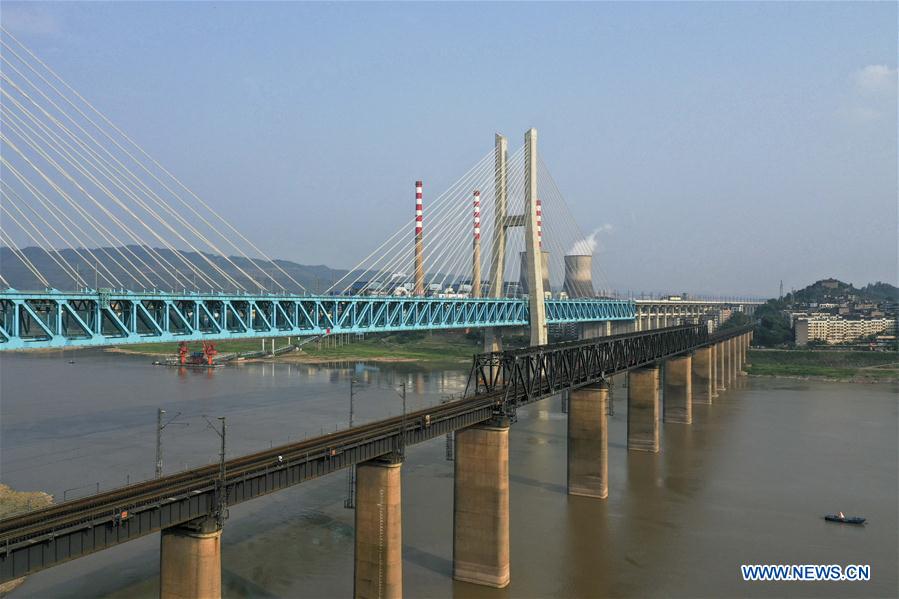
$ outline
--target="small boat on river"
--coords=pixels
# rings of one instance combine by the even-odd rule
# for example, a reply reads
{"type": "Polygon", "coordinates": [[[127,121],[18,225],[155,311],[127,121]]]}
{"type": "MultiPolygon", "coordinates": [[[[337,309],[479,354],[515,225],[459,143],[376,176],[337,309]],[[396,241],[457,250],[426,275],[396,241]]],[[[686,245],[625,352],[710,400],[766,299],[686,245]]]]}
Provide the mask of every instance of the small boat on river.
{"type": "Polygon", "coordinates": [[[826,520],[832,522],[860,525],[866,523],[866,518],[857,516],[851,517],[846,517],[842,511],[837,514],[829,514],[823,517],[826,520]]]}

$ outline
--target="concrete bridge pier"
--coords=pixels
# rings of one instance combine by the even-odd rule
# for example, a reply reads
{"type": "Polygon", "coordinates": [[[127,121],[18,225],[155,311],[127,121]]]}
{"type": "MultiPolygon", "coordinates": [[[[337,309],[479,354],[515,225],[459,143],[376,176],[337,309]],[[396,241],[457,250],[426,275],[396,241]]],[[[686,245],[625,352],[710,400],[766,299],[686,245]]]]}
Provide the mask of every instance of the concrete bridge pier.
{"type": "Polygon", "coordinates": [[[739,337],[738,340],[740,348],[740,364],[739,375],[747,375],[744,369],[747,363],[748,335],[748,333],[745,333],[739,337]]]}
{"type": "Polygon", "coordinates": [[[402,521],[401,498],[401,460],[394,456],[357,464],[356,471],[355,545],[354,592],[355,598],[401,598],[403,586],[402,575],[402,521]]]}
{"type": "Polygon", "coordinates": [[[160,599],[220,599],[222,595],[221,580],[221,538],[222,530],[212,517],[180,526],[164,529],[161,534],[160,559],[160,599]]]}
{"type": "Polygon", "coordinates": [[[628,372],[628,399],[627,444],[628,450],[658,452],[660,447],[659,402],[659,365],[649,365],[628,372]]]}
{"type": "Polygon", "coordinates": [[[729,343],[730,361],[730,369],[729,376],[731,384],[735,386],[737,379],[737,375],[739,371],[739,350],[737,342],[737,339],[732,337],[728,342],[729,343]]]}
{"type": "Polygon", "coordinates": [[[664,422],[690,424],[692,423],[692,359],[691,355],[672,357],[665,362],[663,417],[664,422]]]}
{"type": "Polygon", "coordinates": [[[509,465],[509,419],[503,418],[457,431],[455,437],[453,576],[457,580],[498,588],[506,587],[510,581],[509,465]]]}
{"type": "Polygon", "coordinates": [[[725,387],[728,388],[732,387],[733,383],[733,379],[732,375],[733,371],[733,349],[730,338],[729,340],[722,341],[722,345],[724,354],[724,376],[723,378],[725,387]]]}
{"type": "Polygon", "coordinates": [[[567,485],[569,494],[597,498],[606,498],[608,494],[608,435],[607,416],[609,397],[609,387],[606,381],[571,390],[569,402],[567,450],[567,485]]]}
{"type": "Polygon", "coordinates": [[[694,353],[692,361],[692,384],[693,400],[699,403],[710,404],[715,395],[714,388],[714,376],[713,372],[714,364],[714,350],[713,346],[708,346],[697,349],[694,353]]]}
{"type": "Polygon", "coordinates": [[[748,362],[748,352],[751,347],[752,333],[750,332],[745,334],[745,342],[746,354],[744,358],[744,366],[748,366],[752,365],[748,362]]]}
{"type": "Polygon", "coordinates": [[[718,397],[718,353],[719,353],[717,344],[714,344],[707,347],[710,351],[711,375],[710,387],[711,391],[710,398],[713,399],[718,397]]]}
{"type": "Polygon", "coordinates": [[[717,369],[716,376],[716,391],[725,391],[727,387],[726,382],[726,358],[727,348],[725,342],[720,342],[715,345],[715,349],[717,369]]]}

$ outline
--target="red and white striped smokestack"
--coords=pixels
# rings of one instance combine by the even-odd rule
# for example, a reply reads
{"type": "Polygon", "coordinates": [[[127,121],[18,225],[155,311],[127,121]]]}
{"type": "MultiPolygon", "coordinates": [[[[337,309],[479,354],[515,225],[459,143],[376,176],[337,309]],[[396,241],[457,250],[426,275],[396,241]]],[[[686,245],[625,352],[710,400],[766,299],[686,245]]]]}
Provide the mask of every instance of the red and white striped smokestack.
{"type": "Polygon", "coordinates": [[[473,225],[474,229],[473,238],[472,288],[472,297],[478,298],[481,297],[481,267],[480,244],[480,223],[481,219],[480,196],[480,192],[476,189],[473,193],[473,225]]]}
{"type": "Polygon", "coordinates": [[[538,243],[538,247],[542,248],[542,203],[539,197],[536,201],[536,224],[538,243]]]}
{"type": "Polygon", "coordinates": [[[416,204],[415,232],[416,236],[422,235],[423,223],[423,204],[422,200],[423,194],[423,186],[422,181],[416,181],[416,204]]]}
{"type": "Polygon", "coordinates": [[[473,192],[474,197],[473,201],[474,213],[474,238],[479,241],[480,238],[480,217],[481,213],[480,204],[480,192],[476,190],[473,192]]]}
{"type": "Polygon", "coordinates": [[[423,186],[422,181],[416,181],[415,186],[416,197],[415,228],[415,262],[414,285],[414,294],[420,296],[424,295],[424,278],[423,255],[423,186]]]}

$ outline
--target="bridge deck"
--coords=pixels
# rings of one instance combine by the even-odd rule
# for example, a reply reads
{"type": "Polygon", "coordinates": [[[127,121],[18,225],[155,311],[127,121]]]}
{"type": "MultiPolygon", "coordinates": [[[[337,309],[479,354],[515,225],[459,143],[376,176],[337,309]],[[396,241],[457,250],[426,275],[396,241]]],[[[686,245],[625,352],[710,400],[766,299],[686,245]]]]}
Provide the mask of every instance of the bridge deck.
{"type": "MultiPolygon", "coordinates": [[[[489,419],[500,413],[513,416],[516,407],[640,366],[746,332],[746,327],[709,335],[703,326],[690,325],[506,352],[475,356],[470,382],[472,395],[463,399],[407,414],[230,460],[226,465],[227,504],[234,505],[357,464],[489,419]],[[498,366],[499,375],[487,375],[488,366],[498,366]]],[[[210,465],[61,504],[0,521],[0,581],[11,580],[93,552],[214,513],[219,465],[210,465]]]]}

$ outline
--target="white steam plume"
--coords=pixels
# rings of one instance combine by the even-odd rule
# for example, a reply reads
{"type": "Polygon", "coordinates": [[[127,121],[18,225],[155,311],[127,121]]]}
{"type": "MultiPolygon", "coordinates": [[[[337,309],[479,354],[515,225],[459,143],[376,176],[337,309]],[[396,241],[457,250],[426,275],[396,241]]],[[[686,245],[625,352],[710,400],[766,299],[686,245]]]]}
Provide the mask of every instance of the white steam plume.
{"type": "Polygon", "coordinates": [[[613,225],[606,223],[595,229],[587,236],[575,242],[568,251],[568,255],[591,255],[595,252],[599,245],[599,238],[600,234],[605,234],[613,231],[613,225]]]}

